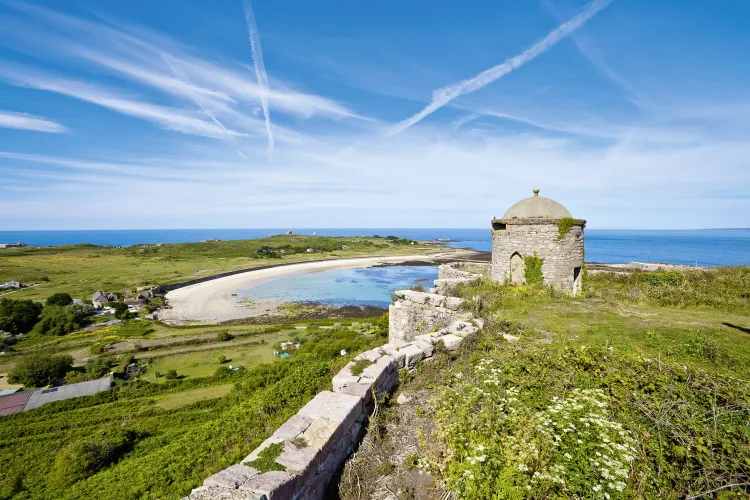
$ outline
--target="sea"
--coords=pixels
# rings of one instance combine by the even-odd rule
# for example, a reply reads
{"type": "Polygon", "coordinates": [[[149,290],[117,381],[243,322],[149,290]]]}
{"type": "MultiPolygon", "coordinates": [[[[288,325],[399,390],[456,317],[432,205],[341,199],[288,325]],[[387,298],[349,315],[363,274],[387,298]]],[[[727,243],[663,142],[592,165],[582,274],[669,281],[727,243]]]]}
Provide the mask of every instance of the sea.
{"type": "MultiPolygon", "coordinates": [[[[115,245],[128,246],[139,244],[197,242],[209,239],[230,240],[259,238],[284,233],[290,230],[295,234],[330,236],[395,236],[419,240],[448,239],[446,245],[488,251],[492,250],[490,229],[442,228],[437,229],[423,228],[277,228],[273,229],[169,229],[147,230],[66,230],[34,231],[0,231],[0,243],[21,242],[34,246],[55,246],[86,243],[96,245],[115,245]]],[[[588,262],[612,263],[639,262],[657,262],[706,266],[750,265],[750,228],[738,229],[674,230],[619,230],[589,229],[585,230],[586,258],[588,262]]]]}

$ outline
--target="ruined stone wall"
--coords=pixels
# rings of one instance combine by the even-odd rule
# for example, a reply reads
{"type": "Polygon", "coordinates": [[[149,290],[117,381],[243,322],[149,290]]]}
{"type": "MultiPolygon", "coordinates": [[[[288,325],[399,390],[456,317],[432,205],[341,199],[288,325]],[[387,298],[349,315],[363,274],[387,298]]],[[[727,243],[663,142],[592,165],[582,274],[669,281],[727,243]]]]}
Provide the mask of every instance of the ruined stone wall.
{"type": "Polygon", "coordinates": [[[440,265],[438,269],[438,279],[452,279],[475,278],[480,278],[484,276],[490,277],[491,269],[491,264],[487,263],[463,262],[454,262],[440,265]]]}
{"type": "MultiPolygon", "coordinates": [[[[262,500],[290,499],[301,500],[316,500],[323,499],[334,475],[360,443],[366,428],[367,419],[374,407],[373,394],[393,391],[399,382],[399,369],[412,369],[418,363],[432,356],[436,344],[441,343],[449,350],[457,349],[465,337],[478,331],[482,326],[482,320],[477,318],[456,319],[445,327],[433,332],[417,335],[407,342],[400,339],[359,354],[332,379],[332,391],[322,391],[281,426],[240,464],[233,465],[207,478],[202,486],[193,490],[187,500],[245,499],[262,500]],[[247,464],[257,459],[261,451],[276,443],[282,443],[282,451],[274,461],[286,470],[261,473],[247,464]],[[361,360],[370,363],[358,374],[351,373],[355,363],[361,360]]],[[[402,306],[410,307],[417,302],[423,311],[430,308],[443,309],[447,296],[418,297],[413,295],[420,292],[402,291],[396,293],[402,306]]],[[[450,302],[457,309],[460,299],[454,299],[450,302]]],[[[417,329],[410,326],[409,331],[417,329]]]]}
{"type": "Polygon", "coordinates": [[[463,300],[458,298],[435,294],[406,290],[394,292],[398,300],[389,307],[389,342],[396,343],[410,341],[419,335],[443,328],[459,318],[459,307],[463,300]]]}
{"type": "Polygon", "coordinates": [[[510,266],[511,256],[517,252],[523,257],[536,253],[544,260],[542,268],[545,285],[550,285],[567,292],[574,293],[580,289],[580,275],[578,279],[578,286],[574,288],[574,268],[582,266],[584,254],[583,228],[586,221],[576,220],[577,224],[571,227],[569,232],[559,239],[558,234],[557,220],[549,219],[521,219],[519,220],[508,220],[504,230],[493,230],[492,253],[492,281],[505,282],[510,280],[510,266]]]}

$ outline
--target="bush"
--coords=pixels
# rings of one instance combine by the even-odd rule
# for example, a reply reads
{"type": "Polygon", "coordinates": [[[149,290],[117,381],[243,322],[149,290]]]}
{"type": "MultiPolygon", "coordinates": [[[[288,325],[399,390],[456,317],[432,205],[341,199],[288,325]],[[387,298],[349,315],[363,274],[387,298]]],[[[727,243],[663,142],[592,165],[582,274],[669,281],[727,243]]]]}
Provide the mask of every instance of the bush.
{"type": "Polygon", "coordinates": [[[128,306],[123,302],[117,302],[114,307],[115,311],[114,312],[115,317],[122,319],[128,319],[129,315],[128,306]]]}
{"type": "Polygon", "coordinates": [[[218,331],[216,338],[217,341],[229,341],[231,340],[235,337],[229,333],[228,330],[223,330],[219,332],[218,331]]]}
{"type": "Polygon", "coordinates": [[[169,369],[165,375],[164,375],[166,379],[170,380],[174,380],[178,379],[178,375],[176,371],[177,370],[171,369],[170,370],[169,369]]]}
{"type": "Polygon", "coordinates": [[[227,359],[225,355],[224,356],[223,354],[218,356],[218,362],[221,364],[225,363],[227,359]]]}
{"type": "Polygon", "coordinates": [[[94,473],[106,467],[115,461],[130,444],[133,438],[132,433],[118,430],[110,432],[105,431],[93,437],[64,446],[57,453],[53,467],[47,479],[50,486],[65,486],[85,478],[94,473]]]}
{"type": "Polygon", "coordinates": [[[32,354],[22,359],[9,374],[8,379],[9,383],[19,383],[29,387],[39,387],[52,384],[63,377],[72,367],[73,360],[71,356],[59,354],[57,355],[41,353],[32,354]]]}
{"type": "Polygon", "coordinates": [[[61,306],[65,306],[69,305],[73,303],[73,299],[68,293],[60,292],[61,293],[56,293],[50,296],[46,301],[46,306],[54,305],[61,306]]]}
{"type": "Polygon", "coordinates": [[[36,323],[42,310],[42,306],[30,300],[12,300],[4,298],[0,300],[0,330],[16,335],[30,332],[36,323]]]}
{"type": "Polygon", "coordinates": [[[33,332],[45,335],[49,334],[59,336],[65,335],[79,329],[81,325],[79,317],[69,308],[56,305],[49,305],[43,308],[39,322],[34,327],[33,332]]]}
{"type": "Polygon", "coordinates": [[[543,260],[535,251],[533,255],[528,255],[524,257],[525,277],[526,284],[543,284],[543,260]]]}

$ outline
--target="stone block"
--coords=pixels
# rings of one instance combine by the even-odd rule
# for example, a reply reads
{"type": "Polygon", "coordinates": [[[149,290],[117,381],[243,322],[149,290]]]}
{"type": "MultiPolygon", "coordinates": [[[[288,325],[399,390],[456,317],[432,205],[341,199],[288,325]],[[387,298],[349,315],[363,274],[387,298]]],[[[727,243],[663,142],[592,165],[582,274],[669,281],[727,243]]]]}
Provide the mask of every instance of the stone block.
{"type": "Polygon", "coordinates": [[[243,464],[247,462],[251,462],[257,459],[260,453],[265,449],[273,444],[282,443],[284,439],[272,436],[268,438],[242,461],[243,464]]]}
{"type": "Polygon", "coordinates": [[[373,364],[363,369],[360,380],[363,381],[368,380],[376,391],[382,391],[383,384],[390,374],[397,370],[397,362],[392,356],[384,355],[373,364]]]}
{"type": "Polygon", "coordinates": [[[450,351],[458,349],[463,339],[462,337],[453,334],[449,334],[441,337],[441,341],[445,344],[446,349],[450,351]]]}
{"type": "Polygon", "coordinates": [[[204,480],[203,486],[210,487],[222,487],[236,489],[241,484],[259,474],[259,471],[253,468],[240,464],[236,464],[216,473],[204,480]]]}
{"type": "Polygon", "coordinates": [[[287,500],[293,497],[296,485],[299,477],[288,472],[276,471],[270,471],[256,476],[240,486],[240,489],[244,489],[260,495],[265,495],[267,500],[287,500]]]}
{"type": "Polygon", "coordinates": [[[380,348],[376,347],[376,348],[363,352],[357,355],[354,359],[355,361],[365,359],[369,361],[374,362],[378,360],[382,355],[380,348]]]}
{"type": "Polygon", "coordinates": [[[344,426],[342,420],[334,419],[319,418],[313,421],[309,428],[300,436],[305,439],[309,447],[325,452],[329,450],[344,431],[350,427],[351,423],[356,420],[356,414],[348,426],[344,426]]]}
{"type": "Polygon", "coordinates": [[[349,369],[346,367],[337,374],[332,379],[333,392],[341,392],[341,389],[345,386],[358,383],[360,379],[360,376],[351,375],[349,369]]]}
{"type": "Polygon", "coordinates": [[[425,352],[421,349],[413,344],[409,344],[401,349],[401,351],[405,356],[405,367],[410,368],[420,361],[425,358],[425,352]]]}
{"type": "MultiPolygon", "coordinates": [[[[308,441],[309,447],[298,448],[290,442],[286,442],[282,453],[276,458],[275,462],[285,467],[288,472],[301,474],[314,468],[317,466],[317,460],[320,453],[319,449],[308,441]]],[[[315,420],[310,427],[311,428],[320,420],[315,420]]],[[[307,434],[303,432],[302,436],[307,440],[307,434]]]]}
{"type": "Polygon", "coordinates": [[[313,420],[307,417],[297,414],[296,414],[291,417],[274,432],[272,436],[273,438],[286,439],[294,439],[305,431],[309,426],[313,420]]]}
{"type": "Polygon", "coordinates": [[[367,405],[372,401],[372,396],[371,389],[369,384],[355,383],[351,384],[348,384],[342,387],[338,392],[345,394],[352,395],[358,397],[362,400],[362,405],[367,405]]]}
{"type": "Polygon", "coordinates": [[[313,422],[303,434],[309,444],[315,443],[320,445],[325,439],[326,433],[333,435],[340,430],[350,428],[363,409],[363,401],[361,397],[348,394],[325,391],[319,393],[297,413],[314,420],[323,419],[330,421],[330,427],[326,424],[313,422]]]}
{"type": "Polygon", "coordinates": [[[399,345],[389,343],[381,346],[381,350],[386,354],[392,357],[396,360],[397,366],[399,368],[404,368],[405,356],[399,349],[399,345]]]}
{"type": "Polygon", "coordinates": [[[434,350],[433,346],[431,342],[427,342],[420,340],[416,340],[411,343],[424,352],[426,358],[432,356],[434,350]]]}
{"type": "Polygon", "coordinates": [[[443,334],[440,331],[436,332],[424,334],[418,335],[413,340],[418,340],[432,344],[439,342],[439,337],[443,334]]]}
{"type": "Polygon", "coordinates": [[[202,486],[192,490],[190,496],[181,500],[268,500],[264,494],[246,490],[239,490],[232,488],[228,488],[212,486],[202,486]]]}

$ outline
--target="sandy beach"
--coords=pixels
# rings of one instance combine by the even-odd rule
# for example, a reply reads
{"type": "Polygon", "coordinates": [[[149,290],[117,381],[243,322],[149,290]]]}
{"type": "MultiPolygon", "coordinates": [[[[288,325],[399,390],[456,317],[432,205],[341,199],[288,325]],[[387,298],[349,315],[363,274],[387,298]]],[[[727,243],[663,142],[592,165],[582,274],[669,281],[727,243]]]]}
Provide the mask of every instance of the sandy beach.
{"type": "Polygon", "coordinates": [[[170,307],[159,311],[158,316],[160,320],[170,324],[210,324],[262,315],[275,310],[279,303],[275,301],[239,301],[238,297],[231,295],[241,289],[275,279],[301,274],[341,269],[363,268],[386,264],[394,265],[411,261],[434,261],[443,260],[447,257],[462,257],[474,253],[473,251],[459,252],[455,251],[428,255],[387,256],[344,259],[326,261],[306,262],[265,269],[255,270],[200,283],[168,292],[166,298],[170,307]]]}

